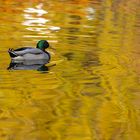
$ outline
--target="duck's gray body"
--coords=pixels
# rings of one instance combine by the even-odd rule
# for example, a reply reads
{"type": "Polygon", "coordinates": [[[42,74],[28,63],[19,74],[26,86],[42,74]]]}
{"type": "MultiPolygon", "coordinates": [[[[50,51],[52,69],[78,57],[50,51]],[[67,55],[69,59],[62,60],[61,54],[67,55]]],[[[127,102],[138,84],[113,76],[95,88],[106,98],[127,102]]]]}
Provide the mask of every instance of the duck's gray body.
{"type": "Polygon", "coordinates": [[[20,48],[15,50],[11,49],[8,50],[10,56],[12,60],[18,61],[33,60],[44,60],[44,59],[49,61],[50,59],[50,55],[49,53],[38,48],[26,47],[22,48],[20,48]]]}

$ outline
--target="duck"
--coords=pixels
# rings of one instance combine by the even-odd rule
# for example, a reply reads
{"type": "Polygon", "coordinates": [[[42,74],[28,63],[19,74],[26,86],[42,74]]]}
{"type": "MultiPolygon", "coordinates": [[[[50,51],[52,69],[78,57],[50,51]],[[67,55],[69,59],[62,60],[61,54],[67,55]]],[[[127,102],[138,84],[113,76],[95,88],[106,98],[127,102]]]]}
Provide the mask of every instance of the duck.
{"type": "Polygon", "coordinates": [[[40,42],[39,40],[36,46],[36,48],[28,47],[24,47],[16,49],[10,48],[9,48],[8,52],[10,56],[12,61],[30,61],[35,60],[33,61],[40,60],[47,60],[47,62],[49,62],[51,57],[49,53],[50,52],[48,52],[44,49],[46,49],[50,46],[49,45],[48,41],[44,40],[40,40],[40,42]]]}

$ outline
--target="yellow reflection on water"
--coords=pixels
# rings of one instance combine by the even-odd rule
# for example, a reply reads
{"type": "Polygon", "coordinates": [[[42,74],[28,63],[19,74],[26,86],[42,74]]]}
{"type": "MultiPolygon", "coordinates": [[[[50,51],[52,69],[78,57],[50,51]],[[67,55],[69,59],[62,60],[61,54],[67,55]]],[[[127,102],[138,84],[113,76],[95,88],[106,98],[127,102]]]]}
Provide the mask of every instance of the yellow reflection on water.
{"type": "Polygon", "coordinates": [[[1,46],[0,65],[0,140],[61,140],[140,140],[140,102],[139,104],[140,97],[139,93],[140,89],[139,85],[140,71],[139,50],[139,14],[139,0],[114,1],[110,0],[102,1],[79,0],[69,1],[49,1],[36,0],[32,1],[0,0],[0,10],[1,14],[0,19],[0,42],[1,46]],[[41,39],[46,39],[54,49],[49,49],[52,57],[51,63],[33,70],[7,70],[10,60],[7,52],[8,48],[15,48],[29,46],[35,46],[37,41],[41,39]]]}

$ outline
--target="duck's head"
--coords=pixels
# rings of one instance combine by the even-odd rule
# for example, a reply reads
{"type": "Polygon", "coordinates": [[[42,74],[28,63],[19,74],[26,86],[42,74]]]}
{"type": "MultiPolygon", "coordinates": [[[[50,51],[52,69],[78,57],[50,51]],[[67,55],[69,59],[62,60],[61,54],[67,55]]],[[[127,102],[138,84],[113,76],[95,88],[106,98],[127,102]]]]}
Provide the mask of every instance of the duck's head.
{"type": "Polygon", "coordinates": [[[45,51],[45,49],[49,47],[49,43],[45,40],[40,40],[37,44],[37,48],[42,50],[45,51]]]}

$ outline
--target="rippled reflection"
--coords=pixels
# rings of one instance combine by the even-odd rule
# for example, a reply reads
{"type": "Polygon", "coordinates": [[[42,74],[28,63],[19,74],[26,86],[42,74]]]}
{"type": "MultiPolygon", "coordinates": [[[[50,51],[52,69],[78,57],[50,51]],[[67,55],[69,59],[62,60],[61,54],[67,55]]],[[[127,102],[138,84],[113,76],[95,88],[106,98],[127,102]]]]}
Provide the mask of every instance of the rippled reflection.
{"type": "MultiPolygon", "coordinates": [[[[61,28],[57,26],[50,25],[47,23],[51,21],[51,19],[46,19],[48,18],[44,17],[46,14],[50,14],[49,13],[48,11],[43,9],[43,3],[41,3],[37,5],[33,8],[32,7],[28,8],[27,7],[24,11],[23,9],[24,14],[22,15],[24,15],[24,19],[25,19],[23,23],[21,24],[27,27],[26,28],[26,29],[37,34],[38,35],[34,35],[31,33],[32,34],[23,35],[24,38],[39,38],[37,37],[43,38],[48,37],[53,38],[57,38],[53,35],[52,37],[51,32],[54,31],[59,31],[61,28]]],[[[54,41],[52,42],[56,42],[58,41],[54,41]]]]}
{"type": "MultiPolygon", "coordinates": [[[[45,27],[47,22],[49,22],[49,20],[41,16],[44,16],[42,15],[49,13],[41,8],[43,8],[43,4],[42,3],[36,6],[34,7],[36,8],[26,8],[24,11],[25,14],[24,15],[25,20],[22,24],[28,27],[26,27],[27,30],[37,32],[39,34],[44,34],[49,33],[51,32],[46,32],[47,28],[45,27]]],[[[24,37],[28,37],[30,36],[24,35],[24,37]]]]}
{"type": "Polygon", "coordinates": [[[56,1],[49,0],[45,1],[39,0],[22,1],[12,0],[0,0],[0,10],[1,14],[0,19],[0,45],[1,43],[0,52],[1,52],[0,59],[0,140],[140,140],[140,98],[139,94],[140,88],[139,84],[140,74],[140,64],[139,59],[140,55],[139,42],[139,1],[135,0],[127,0],[123,1],[115,0],[93,0],[54,0],[56,1]],[[16,48],[28,46],[34,46],[39,39],[45,39],[49,41],[51,46],[49,49],[52,57],[50,63],[42,62],[35,62],[9,63],[10,59],[7,52],[8,48],[16,48]],[[9,64],[9,70],[6,69],[9,64]]]}
{"type": "Polygon", "coordinates": [[[49,62],[45,60],[39,60],[33,61],[29,60],[31,61],[21,61],[23,62],[18,61],[14,61],[10,62],[9,67],[6,69],[11,70],[33,70],[44,71],[48,71],[48,67],[46,66],[45,65],[49,62]]]}

